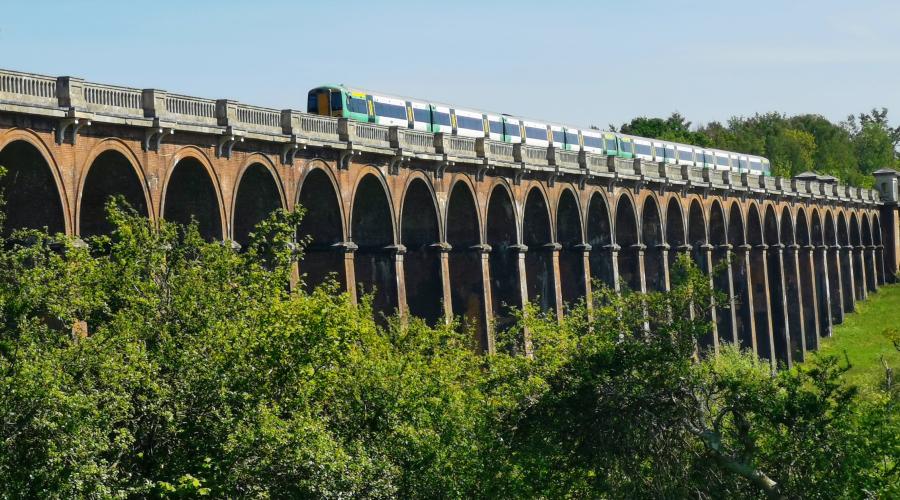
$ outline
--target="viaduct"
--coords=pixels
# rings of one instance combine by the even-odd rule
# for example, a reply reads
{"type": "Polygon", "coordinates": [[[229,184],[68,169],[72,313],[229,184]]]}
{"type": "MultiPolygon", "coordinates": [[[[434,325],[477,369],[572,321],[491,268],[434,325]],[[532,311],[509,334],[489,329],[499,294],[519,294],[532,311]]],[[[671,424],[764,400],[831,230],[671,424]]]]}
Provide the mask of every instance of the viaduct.
{"type": "Polygon", "coordinates": [[[701,342],[716,349],[724,341],[750,348],[774,364],[802,360],[857,303],[893,277],[898,268],[898,173],[889,169],[876,172],[877,191],[840,185],[832,178],[806,174],[787,179],[680,166],[389,127],[172,93],[91,83],[77,78],[0,71],[0,164],[9,170],[2,183],[7,201],[7,228],[33,227],[85,238],[109,230],[102,207],[111,194],[120,194],[152,220],[189,221],[195,217],[205,238],[245,243],[253,226],[275,208],[305,207],[306,214],[299,232],[310,241],[299,268],[309,288],[334,275],[353,298],[373,290],[376,311],[414,315],[435,323],[459,316],[477,332],[482,350],[494,350],[493,333],[510,321],[504,309],[532,301],[549,313],[563,315],[567,305],[590,293],[592,282],[643,291],[664,290],[670,287],[669,268],[678,252],[688,253],[706,271],[724,262],[728,272],[711,275],[712,284],[726,293],[732,307],[713,308],[713,332],[701,342]]]}

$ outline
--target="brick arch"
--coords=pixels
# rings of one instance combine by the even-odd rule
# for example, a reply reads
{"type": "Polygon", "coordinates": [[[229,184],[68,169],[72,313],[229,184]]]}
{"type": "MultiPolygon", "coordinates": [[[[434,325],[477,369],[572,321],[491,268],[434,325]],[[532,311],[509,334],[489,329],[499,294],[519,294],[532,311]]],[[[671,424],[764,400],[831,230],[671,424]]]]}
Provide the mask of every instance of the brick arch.
{"type": "Polygon", "coordinates": [[[172,178],[175,173],[180,162],[184,160],[196,161],[205,173],[213,189],[213,193],[217,207],[219,222],[219,239],[225,238],[229,234],[227,222],[229,220],[227,216],[221,188],[221,182],[208,156],[201,150],[194,146],[186,146],[179,149],[173,156],[166,171],[160,200],[159,219],[162,220],[165,216],[169,196],[171,192],[172,178]]]}
{"type": "MultiPolygon", "coordinates": [[[[60,205],[60,209],[62,221],[62,231],[69,235],[73,234],[75,224],[67,190],[57,161],[51,150],[40,136],[32,130],[19,128],[9,130],[0,137],[0,154],[14,143],[19,141],[29,144],[37,151],[50,171],[55,187],[60,205]]],[[[7,194],[7,225],[11,218],[9,206],[12,205],[9,194],[7,194]]]]}
{"type": "Polygon", "coordinates": [[[541,185],[536,184],[525,190],[525,199],[522,212],[522,242],[528,249],[525,255],[526,286],[528,294],[528,300],[546,312],[554,311],[557,306],[554,272],[555,231],[553,227],[549,198],[541,185]]]}
{"type": "Polygon", "coordinates": [[[308,244],[299,263],[299,270],[303,277],[303,284],[308,291],[328,281],[332,277],[355,297],[355,281],[349,282],[344,253],[349,248],[344,244],[349,240],[342,200],[337,181],[327,163],[315,160],[307,164],[303,175],[298,182],[294,209],[302,205],[306,212],[297,229],[297,240],[308,244]]]}
{"type": "Polygon", "coordinates": [[[384,191],[390,211],[390,220],[392,228],[393,245],[399,243],[397,228],[397,216],[396,203],[393,197],[391,189],[386,177],[382,170],[373,165],[368,164],[361,167],[352,184],[350,192],[351,193],[347,216],[351,220],[348,226],[350,229],[350,236],[353,237],[352,232],[352,218],[355,211],[355,205],[359,186],[366,177],[373,176],[380,184],[384,191]]]}
{"type": "Polygon", "coordinates": [[[232,232],[231,238],[243,245],[247,244],[246,237],[253,227],[277,208],[286,209],[287,203],[284,187],[274,165],[267,156],[260,154],[252,154],[245,161],[238,172],[231,197],[231,218],[230,225],[232,232]],[[249,198],[242,196],[244,192],[241,188],[245,186],[245,181],[249,183],[256,183],[258,188],[270,190],[274,187],[274,191],[258,194],[249,198]],[[264,176],[264,172],[268,172],[268,177],[264,176]],[[253,168],[257,166],[262,168],[253,168]]]}
{"type": "Polygon", "coordinates": [[[482,256],[486,248],[484,244],[483,216],[478,201],[475,187],[468,176],[460,176],[453,180],[449,189],[444,218],[445,240],[450,246],[448,258],[448,282],[450,290],[452,316],[458,318],[460,327],[475,332],[481,352],[492,352],[494,348],[493,340],[488,327],[488,318],[493,313],[485,299],[485,286],[482,256]]]}
{"type": "Polygon", "coordinates": [[[572,304],[587,296],[589,286],[585,278],[586,274],[584,245],[585,241],[584,224],[582,218],[582,208],[576,191],[572,186],[566,185],[559,190],[556,202],[555,217],[556,241],[560,244],[559,263],[560,299],[564,305],[572,304]]]}
{"type": "Polygon", "coordinates": [[[734,325],[735,319],[729,304],[733,293],[728,265],[730,256],[730,247],[727,236],[728,229],[727,218],[722,201],[717,198],[710,201],[707,222],[710,248],[709,256],[713,272],[711,278],[714,289],[721,293],[724,301],[729,301],[721,305],[729,307],[720,307],[720,303],[716,302],[715,319],[717,338],[718,342],[728,342],[736,344],[739,342],[734,325]]]}
{"type": "Polygon", "coordinates": [[[143,194],[146,211],[150,220],[156,222],[159,216],[154,209],[143,164],[131,148],[123,140],[116,138],[106,138],[94,145],[83,162],[79,171],[80,175],[78,182],[75,213],[74,218],[76,225],[75,229],[77,234],[81,234],[81,216],[85,185],[91,169],[98,158],[105,153],[112,151],[119,153],[129,164],[140,185],[143,194]]]}
{"type": "Polygon", "coordinates": [[[444,292],[442,278],[440,247],[441,233],[439,218],[439,209],[433,188],[428,178],[423,175],[411,175],[407,180],[400,202],[399,230],[401,243],[406,248],[403,263],[405,286],[416,292],[407,296],[407,306],[411,315],[421,318],[432,325],[436,325],[443,316],[442,304],[444,292]]]}
{"type": "Polygon", "coordinates": [[[442,240],[445,233],[442,212],[435,191],[434,185],[429,176],[420,170],[414,170],[406,177],[398,207],[398,232],[399,236],[398,240],[402,241],[403,233],[403,227],[402,218],[407,195],[412,184],[419,181],[423,182],[431,198],[437,225],[438,236],[435,243],[442,240]]]}
{"type": "Polygon", "coordinates": [[[641,227],[640,236],[640,242],[644,247],[644,265],[645,283],[647,291],[661,291],[667,289],[665,266],[666,255],[664,251],[665,234],[662,221],[663,217],[659,204],[659,199],[655,196],[644,196],[640,210],[641,227]]]}
{"type": "Polygon", "coordinates": [[[556,230],[555,237],[558,242],[560,239],[559,231],[560,223],[560,208],[564,198],[569,194],[574,201],[578,220],[578,231],[580,235],[581,242],[585,242],[585,227],[583,214],[584,210],[583,204],[578,194],[578,189],[570,184],[565,184],[558,190],[555,202],[555,208],[550,211],[552,216],[551,223],[556,230]]]}
{"type": "Polygon", "coordinates": [[[521,282],[525,279],[524,266],[520,264],[519,256],[520,234],[517,227],[520,219],[513,193],[506,182],[494,182],[487,194],[487,207],[485,213],[485,241],[491,248],[488,260],[489,268],[492,315],[495,319],[495,326],[498,331],[504,331],[511,327],[515,321],[509,309],[520,308],[527,296],[523,297],[521,282]]]}
{"type": "Polygon", "coordinates": [[[783,305],[786,322],[785,336],[791,362],[803,361],[806,349],[805,339],[803,335],[804,326],[803,321],[803,299],[802,295],[798,248],[795,231],[796,223],[790,206],[780,205],[776,213],[779,220],[779,240],[784,247],[781,252],[780,259],[782,278],[783,305]]]}
{"type": "Polygon", "coordinates": [[[586,241],[591,247],[589,257],[590,277],[611,288],[616,286],[616,273],[611,251],[613,240],[613,224],[612,215],[605,190],[598,189],[591,194],[588,201],[584,218],[586,241]]]}
{"type": "Polygon", "coordinates": [[[639,252],[640,223],[638,216],[638,209],[635,205],[635,198],[624,189],[616,199],[615,207],[613,232],[615,236],[615,242],[619,247],[618,259],[619,275],[626,286],[635,291],[642,291],[639,252]]]}
{"type": "Polygon", "coordinates": [[[442,234],[445,242],[450,240],[448,238],[449,234],[450,201],[453,193],[457,186],[465,186],[471,197],[474,207],[476,217],[474,221],[478,237],[478,243],[484,243],[484,221],[485,213],[478,201],[477,190],[475,184],[469,176],[464,174],[461,174],[454,177],[447,191],[447,202],[441,215],[441,226],[443,230],[442,234]]]}
{"type": "Polygon", "coordinates": [[[395,211],[389,188],[379,169],[367,166],[357,177],[354,184],[350,212],[350,237],[357,247],[354,256],[358,298],[371,293],[373,309],[381,320],[386,316],[399,312],[403,305],[401,284],[398,279],[397,252],[397,230],[394,217],[395,211]]]}

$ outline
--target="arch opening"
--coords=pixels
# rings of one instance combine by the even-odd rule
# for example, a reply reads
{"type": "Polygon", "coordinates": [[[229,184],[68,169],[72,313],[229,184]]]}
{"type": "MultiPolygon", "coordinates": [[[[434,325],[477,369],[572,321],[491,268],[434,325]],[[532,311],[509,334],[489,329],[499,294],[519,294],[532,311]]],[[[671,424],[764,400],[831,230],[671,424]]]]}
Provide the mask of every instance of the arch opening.
{"type": "Polygon", "coordinates": [[[562,192],[557,211],[557,235],[558,243],[562,246],[559,258],[560,281],[561,293],[563,304],[570,305],[584,298],[586,294],[586,287],[584,259],[584,251],[580,211],[574,193],[567,189],[562,192]]]}
{"type": "Polygon", "coordinates": [[[840,255],[839,255],[844,313],[848,313],[853,311],[855,307],[854,263],[852,255],[853,251],[850,245],[850,236],[847,223],[843,213],[838,216],[838,230],[837,235],[840,248],[840,255]]]}
{"type": "Polygon", "coordinates": [[[676,198],[671,198],[668,204],[666,215],[666,242],[669,246],[668,259],[669,268],[671,269],[679,253],[683,252],[686,245],[686,236],[682,209],[676,198]]]}
{"type": "Polygon", "coordinates": [[[869,292],[873,292],[877,290],[877,270],[875,260],[875,250],[871,228],[871,223],[868,215],[863,215],[861,225],[862,229],[863,261],[865,266],[866,286],[869,292]]]}
{"type": "Polygon", "coordinates": [[[780,236],[777,216],[771,204],[765,209],[764,226],[764,243],[766,247],[766,270],[768,282],[770,316],[771,324],[771,341],[774,352],[775,359],[780,363],[790,364],[790,358],[789,351],[790,347],[788,326],[786,321],[784,300],[785,296],[784,275],[782,267],[784,248],[780,240],[780,236]]]}
{"type": "Polygon", "coordinates": [[[840,269],[840,253],[835,226],[835,221],[830,211],[825,214],[824,240],[824,244],[828,246],[826,258],[827,261],[831,316],[833,325],[839,324],[843,321],[844,301],[842,279],[842,275],[840,269]]]}
{"type": "Polygon", "coordinates": [[[165,194],[163,217],[167,221],[183,225],[196,221],[199,233],[205,239],[210,241],[223,239],[219,202],[213,181],[200,161],[191,157],[180,159],[175,166],[171,174],[165,194]]]}
{"type": "Polygon", "coordinates": [[[556,307],[553,262],[554,245],[553,245],[548,207],[539,189],[533,187],[527,196],[524,210],[523,227],[523,242],[527,249],[525,256],[526,282],[529,302],[536,304],[543,312],[550,312],[556,307]]]}
{"type": "Polygon", "coordinates": [[[267,218],[273,211],[282,208],[281,198],[276,181],[270,171],[263,164],[255,163],[247,168],[241,178],[236,195],[234,207],[233,239],[244,248],[249,242],[249,236],[257,224],[267,218]]]}
{"type": "Polygon", "coordinates": [[[757,356],[771,361],[774,355],[773,340],[771,336],[771,321],[769,299],[769,289],[767,285],[768,274],[767,265],[767,248],[763,240],[762,223],[756,206],[751,205],[748,211],[747,222],[747,237],[750,247],[750,256],[749,271],[751,283],[751,293],[753,305],[754,323],[756,336],[757,356]]]}
{"type": "Polygon", "coordinates": [[[614,288],[616,280],[611,251],[612,239],[612,232],[609,212],[602,193],[596,192],[591,197],[588,209],[587,232],[588,243],[591,247],[589,262],[591,278],[610,288],[614,288]]]}
{"type": "Polygon", "coordinates": [[[449,197],[446,229],[447,241],[451,248],[448,261],[451,295],[451,301],[454,317],[459,318],[461,326],[466,329],[473,329],[476,333],[482,352],[487,352],[489,347],[483,287],[484,283],[480,247],[478,216],[474,196],[465,183],[459,182],[454,186],[449,197]]]}
{"type": "Polygon", "coordinates": [[[805,346],[808,351],[818,349],[818,337],[820,329],[819,323],[820,305],[817,295],[814,247],[811,243],[809,224],[804,210],[798,211],[795,231],[798,256],[798,286],[800,294],[800,303],[803,312],[802,317],[805,346]]]}
{"type": "Polygon", "coordinates": [[[24,140],[18,140],[10,143],[0,151],[0,166],[5,167],[7,171],[0,181],[0,190],[5,200],[5,220],[2,233],[6,238],[16,229],[46,229],[49,234],[62,233],[66,232],[65,218],[61,196],[50,166],[42,154],[35,146],[24,140]]]}
{"type": "Polygon", "coordinates": [[[637,221],[635,210],[629,197],[621,195],[616,208],[615,229],[616,244],[619,246],[618,267],[621,283],[632,291],[643,291],[641,284],[640,261],[637,221]]]}
{"type": "Polygon", "coordinates": [[[487,243],[491,248],[489,260],[492,304],[492,311],[496,331],[503,331],[509,328],[515,321],[509,309],[522,307],[522,297],[519,286],[520,281],[519,258],[516,231],[516,223],[512,201],[507,191],[501,187],[496,187],[491,193],[488,207],[486,233],[487,243]]]}
{"type": "Polygon", "coordinates": [[[111,233],[114,229],[106,214],[106,204],[113,196],[122,196],[132,209],[146,218],[148,214],[146,194],[139,177],[130,161],[121,152],[114,150],[107,150],[97,156],[90,166],[85,179],[80,200],[79,219],[79,233],[82,238],[111,233]]]}
{"type": "Polygon", "coordinates": [[[722,304],[716,304],[716,324],[719,342],[738,343],[730,305],[733,289],[728,269],[729,250],[727,236],[727,229],[724,211],[719,201],[714,201],[711,206],[709,220],[709,237],[712,248],[711,254],[713,287],[722,295],[727,302],[722,304]]]}
{"type": "Polygon", "coordinates": [[[297,240],[306,243],[302,259],[299,263],[299,269],[303,276],[303,285],[309,292],[332,278],[346,290],[346,276],[344,248],[341,244],[345,241],[341,212],[336,190],[328,175],[320,169],[313,169],[306,174],[298,196],[298,205],[304,208],[305,212],[297,230],[297,240]]]}
{"type": "Polygon", "coordinates": [[[739,204],[735,202],[730,206],[727,233],[728,240],[735,250],[735,256],[732,262],[731,270],[734,293],[734,300],[732,306],[734,310],[736,336],[741,349],[754,349],[754,340],[752,300],[752,289],[749,285],[750,276],[748,266],[751,254],[744,236],[744,224],[739,204]]]}
{"type": "Polygon", "coordinates": [[[354,257],[355,275],[357,283],[357,294],[360,299],[367,294],[372,294],[372,305],[380,320],[397,312],[399,306],[397,280],[396,257],[397,249],[394,244],[392,214],[386,190],[374,174],[366,174],[358,183],[354,197],[351,222],[351,237],[357,248],[354,257]]]}
{"type": "Polygon", "coordinates": [[[851,247],[849,251],[851,260],[853,267],[853,275],[854,277],[853,284],[854,297],[857,301],[865,299],[866,290],[865,290],[867,278],[864,265],[864,255],[861,246],[860,228],[856,214],[851,214],[849,232],[851,247]]]}
{"type": "Polygon", "coordinates": [[[658,206],[654,198],[648,197],[645,201],[642,209],[641,242],[645,245],[644,266],[646,289],[650,291],[662,291],[666,289],[665,278],[665,269],[662,225],[658,206]]]}
{"type": "Polygon", "coordinates": [[[404,256],[404,276],[406,289],[412,293],[407,293],[407,305],[411,315],[424,319],[429,325],[436,325],[443,316],[443,283],[441,270],[440,241],[436,204],[430,190],[423,180],[415,179],[409,185],[405,196],[401,218],[401,241],[407,250],[404,256]]]}
{"type": "Polygon", "coordinates": [[[873,236],[873,240],[875,247],[875,258],[877,282],[880,286],[886,283],[885,269],[884,250],[882,239],[882,235],[881,224],[878,215],[874,213],[872,220],[873,236]]]}
{"type": "Polygon", "coordinates": [[[795,241],[794,226],[789,209],[785,207],[782,211],[780,221],[780,241],[784,248],[782,252],[781,261],[783,273],[785,313],[787,320],[787,326],[786,330],[792,362],[803,361],[805,354],[805,344],[803,318],[804,313],[799,272],[799,249],[795,241]]]}

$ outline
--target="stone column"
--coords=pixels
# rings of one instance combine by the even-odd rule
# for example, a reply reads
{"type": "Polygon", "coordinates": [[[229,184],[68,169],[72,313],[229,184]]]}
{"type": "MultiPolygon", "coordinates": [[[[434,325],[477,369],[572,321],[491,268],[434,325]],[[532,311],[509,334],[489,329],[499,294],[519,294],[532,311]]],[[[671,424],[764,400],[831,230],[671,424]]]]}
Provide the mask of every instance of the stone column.
{"type": "Polygon", "coordinates": [[[431,250],[439,252],[442,287],[442,299],[445,323],[450,324],[453,320],[453,312],[449,262],[449,253],[453,248],[448,242],[438,242],[430,246],[431,250]]]}
{"type": "Polygon", "coordinates": [[[861,285],[859,289],[859,295],[858,300],[866,300],[868,295],[867,274],[865,259],[865,246],[861,244],[853,247],[853,251],[854,259],[860,263],[860,275],[857,279],[861,285]]]}
{"type": "Polygon", "coordinates": [[[734,345],[739,346],[739,342],[736,313],[735,308],[736,299],[735,294],[732,267],[733,245],[729,244],[723,244],[718,246],[718,250],[724,253],[723,257],[726,264],[727,282],[727,289],[728,311],[726,314],[728,315],[731,327],[732,341],[734,345]]]}
{"type": "Polygon", "coordinates": [[[354,254],[358,250],[358,246],[353,241],[344,241],[333,245],[337,251],[341,251],[344,255],[344,270],[346,290],[353,304],[356,304],[358,299],[357,294],[355,272],[354,254]]]}
{"type": "Polygon", "coordinates": [[[544,248],[551,253],[552,262],[553,282],[554,293],[555,311],[558,321],[562,321],[563,317],[563,309],[562,288],[560,266],[559,262],[560,252],[562,249],[562,245],[558,243],[551,243],[544,245],[544,248]]]}
{"type": "Polygon", "coordinates": [[[406,247],[401,244],[396,244],[385,247],[386,252],[393,254],[393,261],[395,266],[397,311],[402,321],[405,321],[408,317],[409,313],[406,298],[405,276],[404,267],[404,256],[406,252],[406,247]]]}
{"type": "Polygon", "coordinates": [[[593,302],[592,297],[592,286],[590,262],[590,253],[592,250],[592,245],[585,243],[574,246],[575,250],[579,250],[582,252],[583,260],[583,273],[585,297],[585,305],[589,313],[592,309],[593,302]]]}
{"type": "Polygon", "coordinates": [[[876,292],[878,287],[877,268],[877,264],[875,250],[875,245],[865,245],[865,250],[864,250],[866,258],[863,259],[864,265],[868,267],[867,272],[867,278],[872,279],[870,287],[868,279],[867,280],[867,289],[871,292],[876,292]]]}
{"type": "MultiPolygon", "coordinates": [[[[847,255],[847,261],[849,265],[846,271],[851,293],[849,294],[850,300],[849,311],[855,311],[856,295],[853,256],[852,245],[847,245],[843,246],[837,245],[839,253],[842,251],[847,255]]],[[[844,271],[843,266],[839,266],[840,270],[844,271]]],[[[846,278],[842,275],[841,277],[842,281],[846,278]]],[[[843,295],[843,289],[842,291],[842,297],[843,295]]]]}
{"type": "Polygon", "coordinates": [[[758,345],[755,312],[755,307],[753,297],[753,284],[751,268],[751,252],[752,246],[746,243],[737,246],[737,250],[738,258],[743,260],[744,273],[746,281],[745,285],[746,293],[746,302],[745,306],[747,310],[747,315],[749,319],[749,324],[751,343],[751,347],[755,355],[758,351],[758,345]]]}
{"type": "MultiPolygon", "coordinates": [[[[800,330],[791,332],[791,335],[795,336],[799,335],[801,348],[801,355],[805,361],[807,349],[806,343],[805,326],[806,314],[811,314],[805,308],[803,297],[803,283],[801,279],[799,251],[800,246],[796,244],[791,244],[786,246],[788,253],[787,259],[793,262],[793,279],[796,285],[797,297],[796,296],[799,318],[799,326],[800,330]]],[[[789,317],[789,311],[787,308],[785,311],[789,317]]]]}
{"type": "Polygon", "coordinates": [[[663,282],[662,284],[663,290],[667,292],[671,290],[670,275],[668,256],[670,249],[670,245],[664,243],[656,245],[660,252],[660,256],[662,269],[662,278],[663,282]]]}
{"type": "Polygon", "coordinates": [[[621,291],[621,287],[619,281],[618,258],[618,253],[622,247],[616,244],[610,244],[608,245],[604,245],[603,250],[609,252],[611,266],[612,272],[613,288],[617,293],[621,291]]]}
{"type": "MultiPolygon", "coordinates": [[[[828,294],[828,315],[831,319],[831,325],[836,324],[833,317],[832,305],[838,305],[838,319],[837,323],[843,323],[844,319],[844,287],[841,281],[841,264],[840,245],[824,245],[820,247],[826,254],[825,265],[825,276],[827,280],[831,280],[831,273],[830,260],[834,260],[835,271],[834,275],[838,278],[836,284],[838,296],[832,298],[830,282],[827,290],[828,294]]],[[[831,336],[831,330],[829,330],[827,335],[831,336]]]]}
{"type": "Polygon", "coordinates": [[[482,291],[482,312],[484,320],[485,349],[488,354],[496,354],[494,330],[494,324],[492,298],[490,276],[490,262],[489,257],[492,250],[491,246],[487,244],[481,244],[470,247],[470,250],[477,252],[480,256],[482,291]]]}
{"type": "MultiPolygon", "coordinates": [[[[826,270],[821,276],[816,273],[815,261],[819,258],[815,251],[816,246],[810,245],[804,245],[803,250],[807,252],[809,256],[808,260],[810,281],[812,290],[813,315],[815,322],[815,333],[814,337],[816,342],[815,346],[807,346],[807,349],[818,350],[819,346],[818,340],[820,336],[827,336],[827,331],[830,331],[830,318],[821,318],[819,300],[823,301],[827,309],[830,310],[830,304],[828,298],[828,278],[827,267],[822,268],[826,270]],[[824,284],[823,289],[826,291],[820,299],[819,295],[819,281],[824,284]]],[[[824,263],[824,254],[822,258],[824,263]]]]}
{"type": "MultiPolygon", "coordinates": [[[[523,306],[529,302],[527,283],[527,274],[525,260],[525,255],[529,248],[523,244],[517,244],[509,247],[509,250],[516,253],[518,276],[520,302],[523,306]]],[[[528,328],[523,328],[523,343],[525,354],[529,358],[533,356],[533,346],[528,328]]]]}
{"type": "MultiPolygon", "coordinates": [[[[707,243],[700,245],[701,257],[703,260],[704,266],[707,271],[708,282],[711,290],[715,290],[714,276],[713,272],[712,255],[713,245],[707,243]]],[[[714,352],[718,355],[719,349],[718,315],[714,297],[711,297],[710,310],[711,331],[713,339],[714,352]]]]}
{"type": "Polygon", "coordinates": [[[631,245],[632,250],[634,251],[637,257],[640,288],[640,293],[647,293],[646,277],[645,268],[644,257],[646,246],[639,243],[631,245]]]}
{"type": "Polygon", "coordinates": [[[768,339],[763,341],[768,342],[768,350],[770,357],[770,363],[773,370],[777,368],[777,358],[775,354],[773,325],[771,292],[768,274],[768,250],[769,246],[766,244],[757,244],[754,248],[760,250],[762,258],[764,291],[765,302],[767,310],[766,315],[768,339]]]}

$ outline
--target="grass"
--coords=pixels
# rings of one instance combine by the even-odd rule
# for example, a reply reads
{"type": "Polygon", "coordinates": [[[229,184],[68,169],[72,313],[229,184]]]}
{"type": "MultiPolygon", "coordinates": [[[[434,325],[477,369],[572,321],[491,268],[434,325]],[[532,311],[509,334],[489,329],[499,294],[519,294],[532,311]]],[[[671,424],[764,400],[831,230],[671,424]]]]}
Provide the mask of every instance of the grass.
{"type": "Polygon", "coordinates": [[[883,333],[887,328],[900,328],[900,284],[881,286],[877,293],[870,293],[866,301],[858,302],[855,313],[847,314],[843,323],[835,327],[833,336],[822,340],[819,352],[823,355],[836,354],[843,358],[845,352],[853,367],[844,375],[847,380],[863,389],[880,387],[884,380],[884,370],[881,363],[882,355],[895,374],[895,384],[900,374],[900,353],[883,333]]]}

